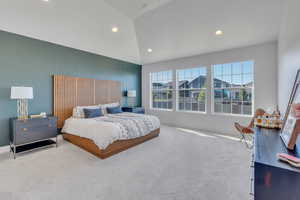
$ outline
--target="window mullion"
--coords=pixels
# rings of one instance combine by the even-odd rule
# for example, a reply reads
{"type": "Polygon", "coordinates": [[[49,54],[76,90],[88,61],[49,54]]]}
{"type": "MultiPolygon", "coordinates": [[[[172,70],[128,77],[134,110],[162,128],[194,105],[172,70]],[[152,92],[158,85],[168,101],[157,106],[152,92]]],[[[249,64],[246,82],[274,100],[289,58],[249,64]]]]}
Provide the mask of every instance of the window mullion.
{"type": "MultiPolygon", "coordinates": [[[[242,95],[241,102],[241,114],[244,114],[244,105],[243,107],[244,99],[244,92],[243,94],[244,89],[241,89],[242,92],[241,97],[242,95]]],[[[244,85],[243,82],[244,84],[243,77],[243,70],[244,66],[243,68],[243,63],[241,63],[241,84],[242,88],[244,85]]]]}
{"type": "Polygon", "coordinates": [[[177,72],[176,70],[172,70],[172,108],[170,108],[174,111],[178,110],[177,109],[177,72]]]}

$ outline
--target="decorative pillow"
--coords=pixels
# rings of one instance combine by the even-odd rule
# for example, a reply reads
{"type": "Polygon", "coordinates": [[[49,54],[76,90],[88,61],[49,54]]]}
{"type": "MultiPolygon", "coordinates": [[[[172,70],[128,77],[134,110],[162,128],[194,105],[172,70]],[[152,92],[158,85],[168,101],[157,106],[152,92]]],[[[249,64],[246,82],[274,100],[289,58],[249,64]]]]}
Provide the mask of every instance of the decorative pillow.
{"type": "Polygon", "coordinates": [[[85,108],[83,109],[85,117],[86,118],[94,118],[103,116],[102,111],[100,108],[94,109],[89,109],[85,108]]]}
{"type": "Polygon", "coordinates": [[[115,107],[120,106],[119,102],[113,102],[115,103],[105,104],[101,104],[99,105],[102,110],[102,112],[104,115],[107,114],[107,108],[110,107],[115,107]]]}
{"type": "Polygon", "coordinates": [[[84,108],[89,109],[100,109],[100,106],[76,106],[78,107],[74,107],[73,110],[73,115],[71,115],[75,118],[85,118],[85,115],[83,110],[84,108]]]}
{"type": "Polygon", "coordinates": [[[107,113],[112,114],[122,113],[123,112],[120,106],[116,106],[118,107],[107,107],[107,113]]]}

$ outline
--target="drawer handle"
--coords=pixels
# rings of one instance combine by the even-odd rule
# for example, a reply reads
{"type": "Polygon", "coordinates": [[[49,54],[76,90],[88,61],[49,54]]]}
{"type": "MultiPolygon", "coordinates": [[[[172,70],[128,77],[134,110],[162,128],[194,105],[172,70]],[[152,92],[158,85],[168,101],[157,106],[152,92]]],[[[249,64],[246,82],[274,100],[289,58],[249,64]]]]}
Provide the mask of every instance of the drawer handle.
{"type": "Polygon", "coordinates": [[[23,131],[27,131],[28,129],[27,128],[23,128],[23,131]]]}

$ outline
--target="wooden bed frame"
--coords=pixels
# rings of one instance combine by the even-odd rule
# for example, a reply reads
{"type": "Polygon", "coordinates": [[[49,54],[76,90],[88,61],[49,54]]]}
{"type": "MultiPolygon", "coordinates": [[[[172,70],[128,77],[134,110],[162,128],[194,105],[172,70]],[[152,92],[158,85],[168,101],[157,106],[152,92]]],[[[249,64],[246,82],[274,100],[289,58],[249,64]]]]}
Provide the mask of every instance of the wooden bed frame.
{"type": "Polygon", "coordinates": [[[89,152],[102,159],[104,159],[120,152],[137,145],[156,137],[159,136],[160,129],[158,129],[145,136],[133,139],[125,140],[120,140],[116,141],[108,146],[107,148],[103,150],[98,147],[92,140],[74,135],[70,134],[63,134],[63,138],[68,141],[89,152]]]}
{"type": "MultiPolygon", "coordinates": [[[[120,82],[116,81],[106,80],[101,80],[81,78],[67,76],[61,75],[54,75],[54,114],[58,119],[58,128],[62,128],[65,120],[72,116],[72,112],[74,107],[79,106],[84,106],[104,104],[108,103],[117,102],[121,102],[122,95],[120,82]]],[[[101,149],[91,140],[87,138],[80,137],[72,134],[63,133],[63,138],[73,144],[78,146],[83,149],[97,156],[102,159],[104,159],[129,148],[135,146],[153,138],[158,137],[161,129],[158,129],[153,131],[149,134],[145,136],[133,139],[123,140],[118,140],[111,144],[105,149],[101,149]]]]}

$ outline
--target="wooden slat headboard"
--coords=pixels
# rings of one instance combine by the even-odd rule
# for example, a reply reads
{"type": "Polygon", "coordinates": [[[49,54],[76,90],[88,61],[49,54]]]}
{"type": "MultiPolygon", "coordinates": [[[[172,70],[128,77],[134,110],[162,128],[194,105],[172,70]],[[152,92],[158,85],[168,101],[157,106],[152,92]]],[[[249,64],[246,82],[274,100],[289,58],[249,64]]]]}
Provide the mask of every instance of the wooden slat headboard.
{"type": "Polygon", "coordinates": [[[62,128],[65,120],[72,116],[72,112],[74,107],[79,106],[88,106],[93,105],[104,104],[114,102],[120,102],[122,97],[121,87],[121,83],[117,81],[107,80],[101,80],[82,78],[73,77],[61,75],[54,75],[54,114],[58,119],[58,128],[62,128]]]}

